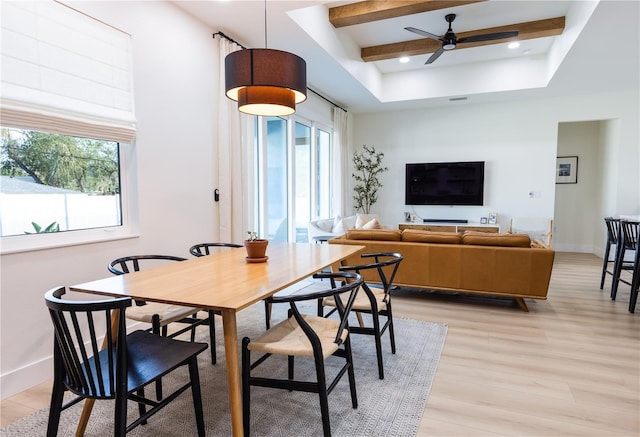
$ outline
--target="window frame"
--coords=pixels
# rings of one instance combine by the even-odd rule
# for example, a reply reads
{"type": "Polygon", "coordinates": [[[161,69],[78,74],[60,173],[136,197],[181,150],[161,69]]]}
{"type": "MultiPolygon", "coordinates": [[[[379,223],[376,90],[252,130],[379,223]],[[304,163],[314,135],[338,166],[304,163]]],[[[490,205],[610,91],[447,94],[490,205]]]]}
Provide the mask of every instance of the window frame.
{"type": "Polygon", "coordinates": [[[125,144],[119,143],[120,198],[121,204],[122,224],[118,225],[87,229],[72,230],[61,232],[4,236],[0,238],[0,254],[5,254],[26,252],[47,249],[88,244],[139,237],[138,221],[137,200],[135,193],[136,180],[135,167],[135,144],[125,144]]]}

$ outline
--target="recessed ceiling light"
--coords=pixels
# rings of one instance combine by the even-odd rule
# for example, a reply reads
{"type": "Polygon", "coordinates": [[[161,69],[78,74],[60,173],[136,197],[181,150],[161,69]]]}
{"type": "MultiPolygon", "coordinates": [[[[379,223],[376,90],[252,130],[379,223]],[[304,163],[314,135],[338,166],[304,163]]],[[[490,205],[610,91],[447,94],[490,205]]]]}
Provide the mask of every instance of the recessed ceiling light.
{"type": "Polygon", "coordinates": [[[410,60],[411,59],[407,56],[402,56],[404,57],[400,57],[399,60],[400,63],[408,63],[410,60]]]}
{"type": "Polygon", "coordinates": [[[519,47],[520,45],[520,43],[516,41],[509,43],[508,46],[509,49],[515,49],[519,47]]]}

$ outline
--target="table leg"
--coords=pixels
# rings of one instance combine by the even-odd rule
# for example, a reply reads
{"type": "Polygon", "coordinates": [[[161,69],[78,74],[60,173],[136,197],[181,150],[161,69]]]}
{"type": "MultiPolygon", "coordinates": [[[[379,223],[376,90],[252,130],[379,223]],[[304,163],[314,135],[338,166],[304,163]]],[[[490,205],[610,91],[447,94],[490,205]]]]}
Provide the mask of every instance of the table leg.
{"type": "Polygon", "coordinates": [[[225,356],[227,367],[227,373],[229,392],[229,402],[231,417],[231,424],[234,437],[242,437],[244,433],[243,426],[242,393],[240,374],[240,369],[238,355],[238,342],[236,320],[236,312],[233,310],[222,310],[225,352],[225,356]]]}
{"type": "MultiPolygon", "coordinates": [[[[76,431],[75,436],[77,437],[81,437],[83,436],[95,402],[95,399],[91,399],[87,398],[84,403],[83,408],[76,431]]],[[[118,326],[119,310],[114,310],[111,317],[111,328],[114,336],[117,336],[118,326]]],[[[102,346],[103,350],[107,345],[108,341],[105,335],[102,346]]]]}

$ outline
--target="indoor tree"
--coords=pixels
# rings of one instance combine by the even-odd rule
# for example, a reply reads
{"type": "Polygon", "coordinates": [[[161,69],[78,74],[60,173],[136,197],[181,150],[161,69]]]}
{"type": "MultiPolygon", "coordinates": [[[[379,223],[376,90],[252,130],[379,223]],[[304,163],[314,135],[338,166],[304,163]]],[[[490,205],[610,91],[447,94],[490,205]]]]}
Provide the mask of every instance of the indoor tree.
{"type": "Polygon", "coordinates": [[[355,202],[354,206],[356,210],[362,210],[363,213],[369,214],[371,206],[377,202],[377,192],[382,186],[377,176],[389,169],[381,164],[385,153],[380,152],[376,152],[375,147],[369,147],[364,144],[362,149],[355,152],[353,157],[354,173],[351,174],[356,183],[354,187],[354,194],[353,198],[355,202]]]}

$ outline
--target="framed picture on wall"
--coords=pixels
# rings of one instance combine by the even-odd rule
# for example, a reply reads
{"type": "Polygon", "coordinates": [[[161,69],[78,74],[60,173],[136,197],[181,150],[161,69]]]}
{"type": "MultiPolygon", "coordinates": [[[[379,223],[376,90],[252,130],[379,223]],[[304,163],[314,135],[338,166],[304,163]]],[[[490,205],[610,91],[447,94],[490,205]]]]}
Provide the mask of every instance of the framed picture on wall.
{"type": "Polygon", "coordinates": [[[578,156],[564,156],[562,157],[557,157],[556,174],[556,184],[577,184],[578,160],[578,156]]]}

